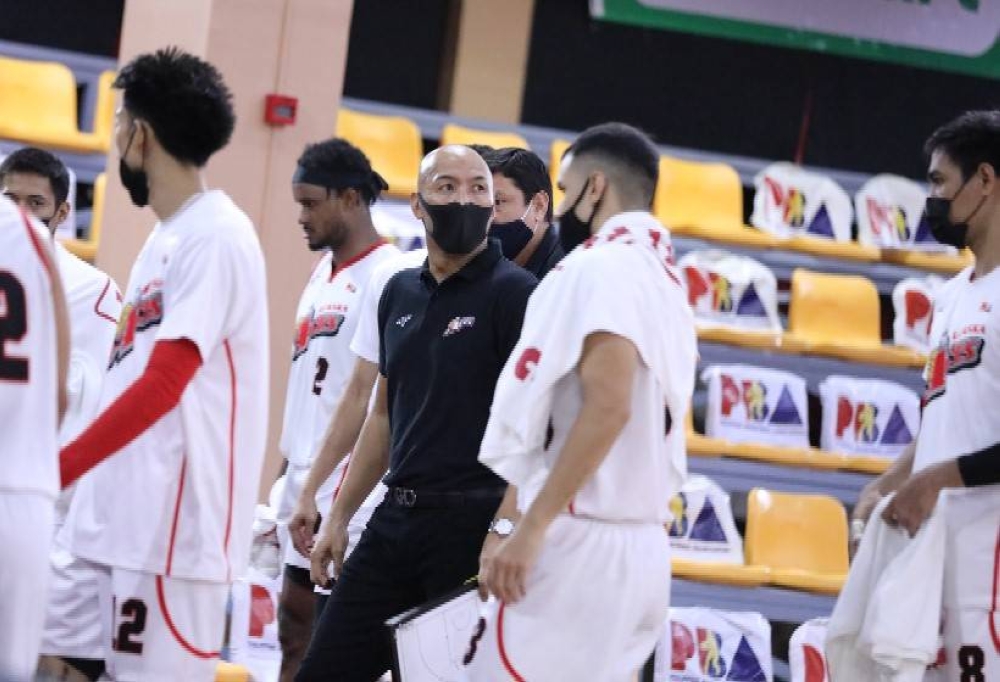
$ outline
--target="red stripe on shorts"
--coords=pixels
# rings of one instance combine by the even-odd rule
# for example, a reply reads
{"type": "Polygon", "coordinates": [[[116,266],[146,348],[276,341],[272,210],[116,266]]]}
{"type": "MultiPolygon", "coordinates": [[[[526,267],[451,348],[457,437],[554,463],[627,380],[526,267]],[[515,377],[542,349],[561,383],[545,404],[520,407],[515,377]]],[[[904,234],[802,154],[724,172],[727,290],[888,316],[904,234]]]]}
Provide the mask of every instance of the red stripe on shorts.
{"type": "Polygon", "coordinates": [[[217,658],[221,655],[219,651],[210,652],[199,650],[186,641],[178,631],[173,621],[167,606],[163,586],[163,576],[156,575],[156,587],[159,606],[165,622],[170,632],[181,647],[197,658],[208,659],[217,658]]]}
{"type": "Polygon", "coordinates": [[[525,678],[517,672],[509,658],[504,644],[503,631],[503,622],[506,603],[501,603],[498,614],[497,625],[498,647],[501,660],[504,667],[507,672],[515,682],[525,682],[525,678]]]}

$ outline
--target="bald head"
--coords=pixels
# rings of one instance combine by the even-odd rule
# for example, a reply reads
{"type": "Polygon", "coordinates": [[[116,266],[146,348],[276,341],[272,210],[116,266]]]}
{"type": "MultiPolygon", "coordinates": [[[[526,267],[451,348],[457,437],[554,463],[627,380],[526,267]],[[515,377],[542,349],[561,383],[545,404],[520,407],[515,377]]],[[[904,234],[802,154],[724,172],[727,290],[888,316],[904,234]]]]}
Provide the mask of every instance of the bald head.
{"type": "Polygon", "coordinates": [[[442,179],[463,182],[480,182],[486,185],[492,195],[492,176],[484,159],[472,149],[463,145],[447,145],[434,150],[427,154],[421,162],[417,189],[423,194],[437,186],[442,179]]]}

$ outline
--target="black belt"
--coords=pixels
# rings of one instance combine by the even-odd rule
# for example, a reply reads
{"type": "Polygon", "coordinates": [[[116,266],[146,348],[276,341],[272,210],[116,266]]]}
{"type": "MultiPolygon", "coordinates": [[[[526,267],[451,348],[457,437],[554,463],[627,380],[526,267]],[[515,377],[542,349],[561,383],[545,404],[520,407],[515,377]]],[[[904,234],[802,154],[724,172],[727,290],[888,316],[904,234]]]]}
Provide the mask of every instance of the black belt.
{"type": "Polygon", "coordinates": [[[494,488],[476,489],[458,492],[448,492],[426,491],[397,487],[390,487],[384,499],[385,503],[390,505],[409,508],[420,507],[455,507],[472,504],[480,504],[490,501],[499,502],[506,492],[505,488],[494,488]]]}

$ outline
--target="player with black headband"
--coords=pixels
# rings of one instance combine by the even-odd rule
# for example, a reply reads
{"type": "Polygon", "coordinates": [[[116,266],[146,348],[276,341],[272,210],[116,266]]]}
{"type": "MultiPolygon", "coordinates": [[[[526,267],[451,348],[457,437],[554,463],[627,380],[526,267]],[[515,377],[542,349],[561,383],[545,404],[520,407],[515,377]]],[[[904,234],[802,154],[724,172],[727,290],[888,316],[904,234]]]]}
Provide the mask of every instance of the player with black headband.
{"type": "MultiPolygon", "coordinates": [[[[336,408],[351,377],[356,358],[349,348],[357,324],[366,287],[376,266],[400,253],[380,237],[372,222],[370,208],[386,185],[362,152],[343,139],[332,139],[307,146],[300,158],[292,180],[292,193],[300,208],[299,222],[310,250],[324,252],[311,275],[298,304],[292,337],[291,360],[280,449],[288,461],[285,487],[278,513],[284,534],[336,408]]],[[[309,572],[310,558],[298,552],[285,535],[285,576],[280,604],[279,631],[283,654],[282,680],[292,680],[310,640],[316,600],[309,572]]],[[[320,487],[315,495],[319,509],[328,510],[348,466],[345,458],[320,487]]]]}

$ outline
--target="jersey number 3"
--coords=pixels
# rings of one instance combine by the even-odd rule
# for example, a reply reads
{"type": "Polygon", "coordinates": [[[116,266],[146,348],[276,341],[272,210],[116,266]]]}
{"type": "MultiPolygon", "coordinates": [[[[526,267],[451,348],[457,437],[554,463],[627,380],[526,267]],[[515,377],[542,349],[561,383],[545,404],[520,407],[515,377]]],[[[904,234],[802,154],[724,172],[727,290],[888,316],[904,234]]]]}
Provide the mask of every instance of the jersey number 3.
{"type": "Polygon", "coordinates": [[[10,271],[0,271],[0,381],[27,381],[29,377],[29,363],[27,359],[7,355],[6,346],[7,342],[19,342],[25,335],[28,329],[25,291],[19,280],[10,271]]]}

